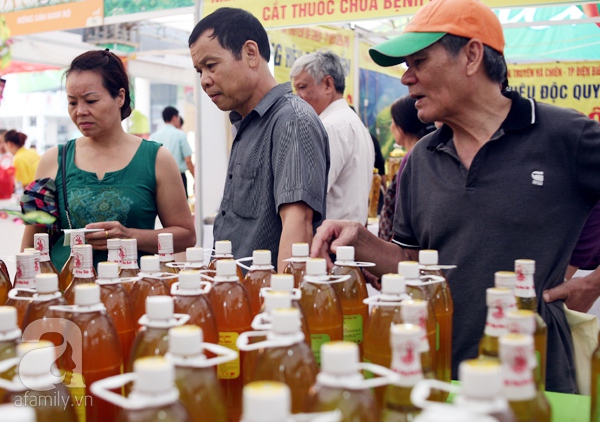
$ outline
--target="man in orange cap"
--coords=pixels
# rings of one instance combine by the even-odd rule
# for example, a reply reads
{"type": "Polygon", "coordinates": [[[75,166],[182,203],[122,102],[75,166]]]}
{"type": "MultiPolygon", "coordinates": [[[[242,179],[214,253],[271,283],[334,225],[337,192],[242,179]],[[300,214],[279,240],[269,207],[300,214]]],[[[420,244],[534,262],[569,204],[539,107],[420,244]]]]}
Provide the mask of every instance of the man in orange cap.
{"type": "MultiPolygon", "coordinates": [[[[419,118],[426,122],[442,122],[443,126],[417,143],[399,181],[400,199],[395,215],[393,244],[383,241],[358,224],[339,221],[326,221],[317,232],[312,245],[312,256],[325,256],[342,245],[355,245],[357,260],[375,262],[374,274],[396,273],[398,261],[417,259],[418,249],[438,249],[441,263],[456,264],[457,268],[447,272],[455,307],[453,325],[453,376],[456,377],[458,364],[464,359],[476,357],[486,318],[485,289],[493,286],[495,271],[513,269],[515,259],[528,258],[536,261],[535,285],[538,297],[563,281],[569,258],[587,216],[600,197],[600,124],[574,111],[538,103],[507,90],[507,72],[504,57],[504,39],[500,22],[490,8],[476,0],[434,0],[421,9],[398,37],[371,48],[370,55],[381,67],[406,63],[408,68],[402,79],[416,103],[419,118]]],[[[548,326],[547,390],[571,393],[577,392],[571,335],[563,310],[563,300],[540,303],[539,311],[548,326]]],[[[567,304],[578,306],[583,296],[599,297],[600,284],[572,284],[567,304]]]]}

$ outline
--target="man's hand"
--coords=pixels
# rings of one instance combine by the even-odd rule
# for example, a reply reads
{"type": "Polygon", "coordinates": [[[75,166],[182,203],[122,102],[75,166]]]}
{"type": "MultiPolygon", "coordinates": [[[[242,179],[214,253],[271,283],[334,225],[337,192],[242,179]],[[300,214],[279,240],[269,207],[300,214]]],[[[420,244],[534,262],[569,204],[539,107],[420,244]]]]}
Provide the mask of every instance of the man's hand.
{"type": "Polygon", "coordinates": [[[333,265],[328,253],[336,253],[338,246],[355,246],[358,241],[360,230],[365,227],[356,222],[344,220],[326,220],[317,230],[312,242],[311,251],[311,257],[320,257],[326,259],[328,268],[333,265]]]}
{"type": "Polygon", "coordinates": [[[583,277],[572,278],[553,288],[543,292],[543,297],[545,302],[552,302],[556,300],[563,299],[569,309],[586,313],[589,310],[600,295],[600,267],[593,272],[583,277]]]}

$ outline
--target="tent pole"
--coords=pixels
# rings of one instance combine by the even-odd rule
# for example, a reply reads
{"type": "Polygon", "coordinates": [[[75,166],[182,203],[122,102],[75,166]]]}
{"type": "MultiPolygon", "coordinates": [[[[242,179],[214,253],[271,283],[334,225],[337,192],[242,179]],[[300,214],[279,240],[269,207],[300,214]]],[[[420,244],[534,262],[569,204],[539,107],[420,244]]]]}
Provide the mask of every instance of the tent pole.
{"type": "Polygon", "coordinates": [[[360,103],[360,80],[359,53],[359,41],[360,32],[356,30],[356,27],[353,28],[354,35],[353,56],[354,57],[353,62],[353,90],[354,94],[353,98],[354,104],[353,104],[359,117],[361,116],[361,109],[362,107],[360,103]]]}
{"type": "MultiPolygon", "coordinates": [[[[195,196],[194,217],[196,232],[196,245],[203,247],[204,237],[203,208],[202,187],[203,174],[202,161],[202,120],[201,105],[202,101],[201,97],[202,93],[200,78],[196,75],[194,85],[195,113],[195,177],[194,190],[195,196]]],[[[194,17],[195,23],[200,21],[202,14],[202,8],[203,0],[195,0],[194,17]]]]}

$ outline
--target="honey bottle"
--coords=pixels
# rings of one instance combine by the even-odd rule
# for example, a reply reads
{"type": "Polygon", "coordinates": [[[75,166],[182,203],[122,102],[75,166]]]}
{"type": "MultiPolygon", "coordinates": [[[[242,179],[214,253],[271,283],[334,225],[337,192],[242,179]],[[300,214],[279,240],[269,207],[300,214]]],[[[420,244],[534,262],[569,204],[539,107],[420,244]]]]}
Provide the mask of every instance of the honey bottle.
{"type": "Polygon", "coordinates": [[[73,256],[73,252],[74,246],[79,245],[85,245],[85,232],[82,228],[81,230],[72,230],[69,236],[70,248],[70,253],[69,257],[63,266],[59,274],[59,287],[63,294],[71,283],[73,276],[74,260],[73,256]]]}
{"type": "MultiPolygon", "coordinates": [[[[219,335],[219,345],[230,348],[238,353],[236,342],[239,335],[251,329],[252,315],[249,296],[238,275],[238,267],[235,261],[231,259],[218,259],[216,263],[216,275],[213,280],[213,286],[209,294],[209,298],[215,313],[219,335]]],[[[241,352],[239,358],[232,361],[218,365],[217,373],[224,394],[226,406],[228,410],[230,420],[239,420],[242,411],[241,406],[243,382],[244,378],[243,369],[245,355],[241,352]]]]}
{"type": "Polygon", "coordinates": [[[548,328],[545,322],[538,312],[538,303],[536,293],[534,280],[535,266],[535,261],[527,259],[517,259],[515,262],[515,271],[517,279],[515,290],[516,305],[518,309],[535,311],[536,317],[536,330],[534,335],[535,345],[535,354],[538,364],[535,375],[536,383],[542,391],[545,391],[547,356],[547,344],[548,328]]]}
{"type": "Polygon", "coordinates": [[[205,261],[204,250],[202,247],[187,247],[186,250],[186,262],[182,269],[193,270],[205,270],[208,268],[204,262],[205,261]]]}
{"type": "Polygon", "coordinates": [[[113,321],[118,334],[122,350],[122,355],[126,361],[130,355],[135,336],[136,326],[136,322],[133,317],[133,310],[126,290],[122,284],[118,275],[120,269],[118,264],[114,262],[100,262],[98,265],[98,278],[96,282],[100,287],[101,300],[113,321]]]}
{"type": "Polygon", "coordinates": [[[150,296],[165,296],[170,294],[170,283],[167,284],[167,280],[176,282],[177,275],[160,272],[160,266],[158,257],[149,255],[147,256],[142,256],[140,260],[141,270],[138,274],[138,279],[131,289],[130,298],[132,306],[134,319],[136,322],[144,315],[146,308],[146,299],[150,296]]]}
{"type": "MultiPolygon", "coordinates": [[[[158,254],[160,265],[160,271],[174,274],[178,273],[178,269],[171,264],[175,263],[174,255],[173,238],[173,233],[158,233],[158,254]]],[[[169,286],[170,288],[172,281],[169,286]]]]}
{"type": "MultiPolygon", "coordinates": [[[[137,239],[121,239],[121,248],[123,252],[123,258],[122,262],[119,276],[123,278],[132,277],[136,277],[139,272],[138,260],[137,245],[137,239]]],[[[130,286],[125,286],[128,290],[129,293],[134,285],[128,285],[130,286]]]]}
{"type": "Polygon", "coordinates": [[[260,294],[261,289],[265,287],[270,287],[271,276],[275,273],[271,260],[271,250],[254,250],[252,258],[252,265],[247,272],[245,277],[243,283],[247,290],[249,295],[253,317],[259,313],[262,304],[262,300],[260,294]]]}
{"type": "Polygon", "coordinates": [[[500,337],[508,332],[506,316],[512,299],[512,295],[510,290],[505,288],[488,288],[486,291],[486,301],[488,310],[487,315],[483,338],[481,339],[479,347],[479,358],[484,359],[498,360],[499,344],[498,342],[500,337]]]}
{"type": "Polygon", "coordinates": [[[77,245],[73,247],[72,255],[74,264],[73,269],[73,278],[64,293],[64,297],[67,302],[72,305],[75,301],[74,294],[74,289],[76,285],[81,284],[94,283],[97,277],[96,273],[93,266],[93,252],[92,245],[86,244],[82,245],[77,245]]]}
{"type": "Polygon", "coordinates": [[[369,297],[363,273],[354,258],[355,254],[354,246],[339,246],[336,252],[336,260],[329,274],[340,276],[350,276],[347,280],[333,285],[339,299],[341,303],[343,315],[343,340],[353,342],[359,345],[359,349],[362,355],[363,350],[364,328],[368,321],[368,305],[362,302],[369,297]]]}
{"type": "Polygon", "coordinates": [[[22,330],[25,313],[32,297],[36,291],[35,288],[35,278],[36,274],[35,267],[35,256],[30,253],[18,253],[16,256],[16,270],[13,284],[14,288],[8,292],[8,298],[6,302],[6,306],[12,306],[17,309],[18,321],[19,326],[22,330]]]}
{"type": "Polygon", "coordinates": [[[34,246],[36,250],[40,253],[39,265],[39,269],[40,273],[53,273],[59,275],[58,271],[52,262],[50,258],[49,249],[49,235],[46,233],[34,233],[34,246]]]}
{"type": "Polygon", "coordinates": [[[309,258],[309,247],[308,243],[292,243],[292,257],[285,260],[287,263],[283,271],[284,274],[291,274],[294,278],[294,287],[298,289],[301,283],[302,283],[306,268],[306,263],[309,258]]]}
{"type": "Polygon", "coordinates": [[[389,176],[389,184],[392,181],[393,177],[397,176],[400,166],[402,160],[406,153],[406,150],[400,145],[394,142],[393,148],[390,152],[387,161],[387,173],[389,176]]]}
{"type": "Polygon", "coordinates": [[[241,422],[260,422],[283,421],[289,421],[291,416],[290,408],[291,396],[289,387],[285,383],[270,381],[255,381],[246,385],[243,390],[243,414],[241,422]]]}
{"type": "MultiPolygon", "coordinates": [[[[12,285],[8,271],[4,272],[0,266],[0,306],[4,305],[8,298],[8,292],[12,289],[12,285]]],[[[3,264],[5,263],[0,260],[3,264]]]]}
{"type": "Polygon", "coordinates": [[[369,200],[368,217],[371,219],[376,219],[378,215],[378,210],[380,198],[380,192],[382,181],[381,174],[380,176],[377,168],[373,168],[373,172],[372,183],[370,192],[369,196],[369,200]]]}
{"type": "Polygon", "coordinates": [[[124,248],[122,247],[122,243],[121,239],[117,238],[107,239],[107,251],[108,249],[107,258],[107,262],[115,263],[119,265],[119,271],[123,262],[125,254],[124,248]]]}
{"type": "MultiPolygon", "coordinates": [[[[216,265],[217,261],[225,259],[230,260],[235,258],[232,252],[232,243],[228,240],[221,240],[219,241],[215,241],[215,252],[212,258],[209,263],[208,268],[209,270],[216,271],[216,265]]],[[[244,276],[242,271],[240,267],[236,268],[237,275],[240,281],[244,280],[244,276]]]]}

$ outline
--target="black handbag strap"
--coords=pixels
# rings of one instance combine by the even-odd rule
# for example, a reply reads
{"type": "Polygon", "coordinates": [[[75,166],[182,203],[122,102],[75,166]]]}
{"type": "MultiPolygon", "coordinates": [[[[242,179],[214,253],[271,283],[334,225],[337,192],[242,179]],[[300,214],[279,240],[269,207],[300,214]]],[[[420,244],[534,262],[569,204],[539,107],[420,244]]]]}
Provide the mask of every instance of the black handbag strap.
{"type": "Polygon", "coordinates": [[[62,183],[63,201],[68,224],[70,229],[72,229],[72,227],[69,210],[66,189],[66,169],[65,171],[66,163],[66,144],[62,145],[61,156],[61,167],[62,183]]]}

